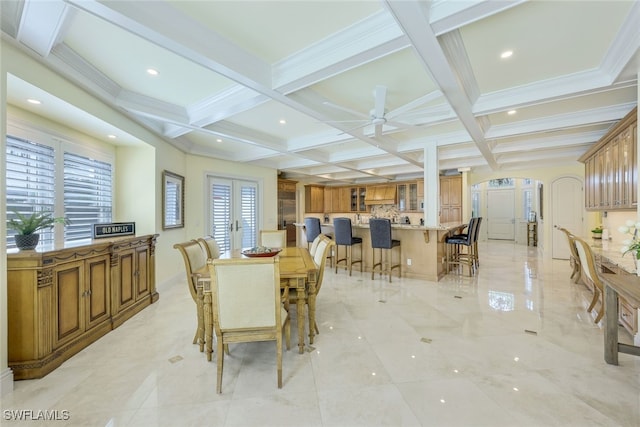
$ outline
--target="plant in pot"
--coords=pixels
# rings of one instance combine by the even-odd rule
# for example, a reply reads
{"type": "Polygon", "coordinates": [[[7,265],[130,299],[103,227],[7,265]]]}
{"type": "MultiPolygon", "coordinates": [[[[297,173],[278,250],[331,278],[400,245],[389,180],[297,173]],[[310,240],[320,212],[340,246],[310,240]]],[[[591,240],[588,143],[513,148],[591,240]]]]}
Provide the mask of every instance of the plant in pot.
{"type": "Polygon", "coordinates": [[[69,219],[62,217],[53,217],[53,213],[49,211],[34,212],[29,215],[25,215],[13,210],[15,217],[7,221],[7,228],[16,231],[15,239],[16,245],[20,250],[33,250],[37,246],[40,236],[37,231],[53,227],[57,223],[61,223],[66,225],[70,223],[69,219]]]}
{"type": "Polygon", "coordinates": [[[596,239],[602,239],[602,236],[603,230],[602,226],[599,226],[591,230],[593,238],[596,239]]]}

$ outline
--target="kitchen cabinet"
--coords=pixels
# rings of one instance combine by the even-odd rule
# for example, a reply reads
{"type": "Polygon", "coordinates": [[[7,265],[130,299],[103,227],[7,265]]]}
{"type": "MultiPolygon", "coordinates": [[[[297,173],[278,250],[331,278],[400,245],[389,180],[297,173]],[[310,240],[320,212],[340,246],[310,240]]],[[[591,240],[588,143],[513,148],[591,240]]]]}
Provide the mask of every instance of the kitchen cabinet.
{"type": "Polygon", "coordinates": [[[637,106],[611,129],[598,143],[578,159],[585,164],[585,208],[590,211],[619,210],[635,210],[637,205],[637,106]]]}
{"type": "Polygon", "coordinates": [[[461,221],[462,215],[462,178],[459,174],[455,176],[440,176],[440,223],[457,222],[461,221]]]}
{"type": "Polygon", "coordinates": [[[397,184],[397,207],[400,212],[416,212],[419,210],[418,189],[418,182],[411,182],[405,183],[397,184]]]}
{"type": "Polygon", "coordinates": [[[158,299],[158,294],[155,288],[155,241],[158,235],[98,240],[87,245],[40,251],[23,251],[7,254],[7,308],[8,330],[8,363],[12,370],[15,380],[41,378],[59,366],[66,360],[158,299]]]}
{"type": "Polygon", "coordinates": [[[366,212],[367,210],[365,203],[366,193],[366,187],[349,187],[349,204],[350,212],[366,212]]]}
{"type": "Polygon", "coordinates": [[[305,212],[310,213],[324,213],[325,211],[324,201],[325,197],[325,191],[324,186],[310,185],[305,185],[305,212]]]}

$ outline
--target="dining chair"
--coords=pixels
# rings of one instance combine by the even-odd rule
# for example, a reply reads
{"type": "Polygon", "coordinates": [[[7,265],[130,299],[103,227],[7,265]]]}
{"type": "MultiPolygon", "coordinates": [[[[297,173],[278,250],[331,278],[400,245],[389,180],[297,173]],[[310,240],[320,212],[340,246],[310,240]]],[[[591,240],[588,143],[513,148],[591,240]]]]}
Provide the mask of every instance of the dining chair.
{"type": "Polygon", "coordinates": [[[604,315],[605,306],[604,303],[604,287],[597,272],[594,255],[588,243],[576,236],[574,236],[575,246],[580,259],[580,263],[583,273],[582,278],[593,293],[593,298],[587,310],[590,314],[600,300],[600,305],[597,316],[594,320],[596,324],[601,320],[604,315]]]}
{"type": "Polygon", "coordinates": [[[229,352],[228,344],[262,341],[276,341],[277,380],[278,388],[282,388],[282,333],[284,328],[286,348],[290,350],[290,323],[289,316],[281,301],[281,290],[278,257],[269,258],[233,259],[212,259],[207,261],[211,279],[211,287],[205,290],[205,300],[206,320],[215,333],[217,344],[217,393],[222,393],[222,380],[225,352],[229,352]]]}
{"type": "Polygon", "coordinates": [[[260,230],[260,245],[263,246],[273,248],[286,248],[286,230],[260,230]]]}
{"type": "Polygon", "coordinates": [[[174,248],[179,250],[183,258],[185,266],[188,287],[193,300],[196,305],[197,327],[195,335],[193,339],[193,344],[199,344],[201,352],[204,352],[205,339],[204,334],[203,295],[203,289],[204,283],[209,281],[209,276],[207,268],[207,256],[200,243],[194,239],[187,242],[173,244],[174,248]]]}
{"type": "Polygon", "coordinates": [[[345,267],[349,272],[349,276],[351,276],[353,264],[360,263],[360,271],[363,272],[363,264],[362,241],[362,237],[354,237],[352,233],[352,226],[350,218],[342,217],[344,218],[334,218],[334,235],[336,246],[334,265],[337,274],[338,264],[343,261],[345,262],[345,267]],[[353,260],[353,245],[360,245],[360,259],[353,260]],[[339,258],[339,246],[345,246],[345,258],[339,258]]]}
{"type": "Polygon", "coordinates": [[[567,238],[570,251],[570,266],[572,267],[572,271],[570,279],[574,279],[574,283],[578,283],[581,279],[582,269],[578,252],[576,247],[575,236],[570,232],[566,229],[562,227],[558,227],[558,229],[565,234],[567,238]]]}
{"type": "MultiPolygon", "coordinates": [[[[312,327],[316,334],[319,334],[319,330],[315,318],[315,301],[322,285],[327,260],[336,244],[332,239],[320,233],[313,242],[317,242],[316,249],[313,255],[313,260],[318,269],[315,285],[315,290],[312,292],[308,291],[305,296],[305,304],[308,309],[309,334],[310,344],[313,344],[314,338],[312,327]]],[[[291,295],[290,300],[290,304],[295,306],[297,299],[296,295],[291,295]]]]}
{"type": "Polygon", "coordinates": [[[208,259],[212,259],[219,258],[221,253],[220,248],[213,236],[206,236],[197,239],[201,246],[205,252],[208,259]]]}

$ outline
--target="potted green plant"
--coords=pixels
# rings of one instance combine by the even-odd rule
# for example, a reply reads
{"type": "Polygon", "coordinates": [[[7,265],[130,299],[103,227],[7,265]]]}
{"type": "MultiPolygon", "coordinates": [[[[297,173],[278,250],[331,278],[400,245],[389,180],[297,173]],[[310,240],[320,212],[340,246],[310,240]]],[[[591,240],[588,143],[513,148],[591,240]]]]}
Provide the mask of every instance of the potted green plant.
{"type": "Polygon", "coordinates": [[[593,238],[596,239],[602,239],[602,236],[603,230],[602,226],[599,226],[591,230],[593,238]]]}
{"type": "Polygon", "coordinates": [[[15,217],[7,221],[7,228],[16,231],[15,239],[16,245],[20,250],[33,250],[37,246],[40,236],[37,231],[53,227],[57,223],[61,223],[66,225],[70,223],[69,219],[62,217],[53,217],[53,213],[49,211],[44,211],[34,212],[29,215],[24,215],[17,211],[13,211],[15,217]]]}

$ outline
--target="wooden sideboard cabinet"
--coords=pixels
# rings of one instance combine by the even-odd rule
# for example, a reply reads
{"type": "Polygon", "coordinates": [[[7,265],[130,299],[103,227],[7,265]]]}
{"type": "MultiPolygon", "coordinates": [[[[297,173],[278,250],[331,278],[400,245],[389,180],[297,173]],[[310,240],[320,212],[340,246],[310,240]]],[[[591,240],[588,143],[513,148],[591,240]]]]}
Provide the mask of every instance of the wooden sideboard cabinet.
{"type": "Polygon", "coordinates": [[[155,288],[155,243],[157,234],[95,241],[87,245],[42,251],[24,251],[7,254],[8,348],[8,364],[12,368],[15,379],[41,378],[59,366],[66,360],[159,298],[155,288]]]}
{"type": "Polygon", "coordinates": [[[638,176],[636,159],[637,153],[637,106],[611,129],[598,143],[578,159],[585,164],[585,208],[591,211],[637,209],[637,180],[638,176]]]}

